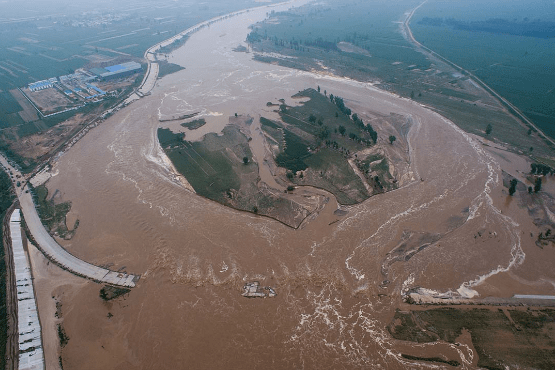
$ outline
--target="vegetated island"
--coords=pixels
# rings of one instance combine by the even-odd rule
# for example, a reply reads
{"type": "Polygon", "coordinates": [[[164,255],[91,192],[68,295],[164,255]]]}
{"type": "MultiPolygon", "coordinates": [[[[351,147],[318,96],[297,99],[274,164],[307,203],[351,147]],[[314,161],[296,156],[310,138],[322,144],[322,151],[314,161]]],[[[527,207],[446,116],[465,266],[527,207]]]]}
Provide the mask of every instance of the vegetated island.
{"type": "Polygon", "coordinates": [[[365,113],[364,117],[378,123],[379,129],[388,139],[378,139],[378,133],[374,127],[346,106],[342,98],[310,88],[291,96],[302,101],[296,106],[288,106],[282,98],[277,102],[268,102],[267,107],[275,107],[272,119],[261,117],[259,123],[264,136],[259,139],[251,135],[251,128],[258,125],[252,117],[232,116],[220,135],[213,133],[205,135],[201,141],[187,141],[184,133],[173,133],[170,129],[159,128],[158,133],[159,142],[177,170],[186,178],[198,194],[227,206],[271,217],[291,227],[298,228],[306,217],[322,208],[329,199],[329,193],[333,194],[341,205],[352,205],[362,202],[371,196],[395,189],[402,183],[413,180],[409,173],[406,134],[411,123],[410,118],[393,114],[387,116],[376,113],[365,113]],[[254,161],[252,145],[263,144],[267,155],[263,161],[254,161]],[[261,163],[269,167],[273,178],[262,180],[259,167],[261,163]]]}

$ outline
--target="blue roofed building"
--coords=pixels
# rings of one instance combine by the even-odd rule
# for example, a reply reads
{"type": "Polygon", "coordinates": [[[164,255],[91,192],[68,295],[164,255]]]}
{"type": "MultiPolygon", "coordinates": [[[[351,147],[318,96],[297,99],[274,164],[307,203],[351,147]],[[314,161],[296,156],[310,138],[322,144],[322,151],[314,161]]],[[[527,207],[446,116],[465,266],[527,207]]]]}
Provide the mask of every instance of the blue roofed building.
{"type": "Polygon", "coordinates": [[[136,62],[129,62],[120,64],[101,68],[93,68],[89,71],[98,76],[99,79],[104,80],[116,78],[120,78],[128,76],[141,71],[142,69],[140,64],[136,62]]]}

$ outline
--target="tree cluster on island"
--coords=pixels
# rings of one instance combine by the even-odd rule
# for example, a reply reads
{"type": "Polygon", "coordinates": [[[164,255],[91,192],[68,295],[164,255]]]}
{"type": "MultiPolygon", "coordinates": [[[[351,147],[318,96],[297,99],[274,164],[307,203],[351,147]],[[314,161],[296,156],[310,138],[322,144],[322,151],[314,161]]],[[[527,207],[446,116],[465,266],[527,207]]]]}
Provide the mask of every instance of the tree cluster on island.
{"type": "Polygon", "coordinates": [[[531,166],[531,174],[540,175],[547,176],[545,175],[551,174],[551,176],[554,172],[554,171],[550,166],[539,163],[532,163],[531,166]]]}

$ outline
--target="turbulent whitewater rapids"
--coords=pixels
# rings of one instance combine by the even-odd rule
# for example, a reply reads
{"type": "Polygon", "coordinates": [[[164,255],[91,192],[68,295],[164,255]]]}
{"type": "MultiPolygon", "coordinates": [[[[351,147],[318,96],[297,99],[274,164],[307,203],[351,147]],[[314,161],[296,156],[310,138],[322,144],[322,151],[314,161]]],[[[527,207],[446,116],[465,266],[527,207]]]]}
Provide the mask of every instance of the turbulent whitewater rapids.
{"type": "MultiPolygon", "coordinates": [[[[503,204],[500,166],[479,142],[436,113],[408,99],[402,99],[368,84],[337,77],[299,71],[254,61],[251,54],[233,51],[245,41],[251,24],[264,18],[268,9],[262,8],[216,23],[193,34],[185,45],[171,54],[170,61],[187,68],[159,81],[151,95],[136,101],[92,130],[58,161],[48,189],[59,189],[80,219],[79,233],[63,246],[81,259],[116,270],[123,267],[143,275],[140,283],[123,302],[105,304],[97,301],[97,286],[76,284],[56,289],[64,307],[64,327],[71,339],[63,351],[64,361],[74,368],[181,368],[185,362],[189,368],[406,368],[440,367],[442,363],[417,360],[424,358],[438,358],[474,369],[478,358],[468,331],[457,334],[455,345],[442,338],[423,345],[393,338],[387,328],[407,292],[416,290],[424,298],[475,298],[485,295],[511,296],[517,293],[553,291],[553,287],[542,281],[542,271],[527,265],[527,249],[534,248],[532,241],[524,238],[521,223],[530,224],[525,210],[503,204]],[[188,140],[199,140],[209,132],[221,133],[235,113],[252,117],[276,115],[265,103],[283,99],[291,106],[297,104],[289,98],[300,90],[320,86],[340,97],[365,121],[372,113],[409,117],[412,123],[405,137],[409,178],[398,189],[372,197],[356,206],[340,206],[331,193],[329,202],[297,230],[276,221],[228,208],[195,194],[188,182],[173,169],[157,141],[158,126],[184,132],[188,140]],[[273,287],[279,294],[271,299],[246,299],[240,295],[246,281],[273,287]],[[159,120],[198,112],[207,124],[193,131],[183,129],[178,122],[159,120]]],[[[253,150],[256,159],[264,172],[264,151],[253,150]]],[[[257,125],[250,134],[262,136],[257,125]]],[[[391,128],[379,127],[378,134],[391,128]]]]}

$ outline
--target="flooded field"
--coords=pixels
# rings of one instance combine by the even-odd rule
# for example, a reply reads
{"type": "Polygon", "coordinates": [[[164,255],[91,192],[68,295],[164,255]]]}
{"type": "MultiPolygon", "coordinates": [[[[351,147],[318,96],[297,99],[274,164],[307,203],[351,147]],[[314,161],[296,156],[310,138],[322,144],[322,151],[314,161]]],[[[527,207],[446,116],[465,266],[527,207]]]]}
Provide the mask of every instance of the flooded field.
{"type": "MultiPolygon", "coordinates": [[[[439,357],[470,369],[477,367],[477,353],[467,332],[456,338],[458,345],[442,340],[420,344],[393,338],[387,328],[402,304],[402,293],[415,286],[453,298],[510,297],[514,294],[554,294],[555,278],[550,262],[555,256],[554,248],[539,249],[534,243],[538,232],[527,212],[503,191],[501,166],[497,155],[447,120],[412,101],[396,97],[367,84],[328,75],[320,75],[252,61],[252,54],[232,51],[244,42],[250,25],[264,18],[269,9],[264,8],[215,23],[192,35],[185,45],[171,54],[169,61],[187,68],[160,80],[150,95],[126,107],[87,134],[57,161],[47,188],[52,192],[59,190],[64,201],[72,201],[72,217],[79,219],[79,229],[71,241],[60,241],[69,252],[86,261],[143,276],[136,287],[125,297],[106,302],[99,298],[99,284],[44,285],[61,304],[60,313],[69,341],[61,351],[64,369],[243,368],[306,369],[371,368],[391,369],[440,367],[446,364],[417,359],[439,357]],[[184,131],[188,140],[196,140],[210,132],[220,133],[233,115],[273,117],[273,111],[265,103],[285,99],[291,106],[294,93],[317,85],[342,98],[363,119],[372,112],[409,116],[413,123],[405,138],[410,162],[407,181],[399,189],[375,196],[358,205],[341,207],[330,193],[325,207],[296,230],[269,218],[234,210],[196,195],[174,171],[157,141],[158,127],[184,131]],[[257,281],[276,290],[276,298],[246,298],[242,296],[244,283],[257,281]],[[173,122],[158,120],[195,113],[207,123],[192,132],[173,122]]],[[[515,170],[528,171],[508,153],[503,153],[503,165],[515,170]]],[[[252,150],[258,164],[263,163],[263,149],[252,150]]],[[[262,135],[259,125],[253,124],[251,136],[262,135]]]]}

